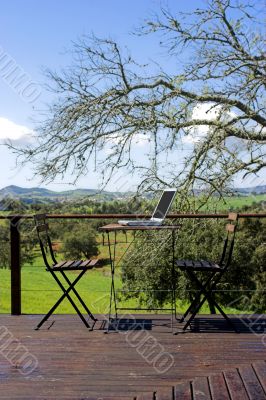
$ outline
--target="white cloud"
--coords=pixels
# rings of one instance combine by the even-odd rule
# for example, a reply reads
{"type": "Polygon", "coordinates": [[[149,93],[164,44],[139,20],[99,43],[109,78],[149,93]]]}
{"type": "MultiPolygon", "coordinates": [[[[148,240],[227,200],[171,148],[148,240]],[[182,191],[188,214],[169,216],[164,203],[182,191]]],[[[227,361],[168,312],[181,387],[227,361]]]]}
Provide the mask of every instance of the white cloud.
{"type": "Polygon", "coordinates": [[[221,109],[221,107],[220,105],[216,105],[212,103],[201,103],[194,107],[192,114],[192,119],[202,119],[211,120],[216,119],[221,109]]]}
{"type": "MultiPolygon", "coordinates": [[[[212,103],[200,103],[194,107],[191,118],[195,120],[207,120],[209,121],[216,120],[220,114],[221,110],[221,105],[212,103]]],[[[188,135],[184,136],[183,141],[184,143],[188,143],[192,144],[197,143],[204,137],[206,136],[209,130],[208,125],[201,125],[193,127],[187,129],[188,135]]],[[[226,113],[226,117],[234,118],[236,115],[234,112],[228,111],[226,113]]]]}
{"type": "Polygon", "coordinates": [[[4,142],[8,140],[11,140],[12,142],[21,143],[30,142],[34,135],[34,131],[25,126],[17,124],[10,120],[6,118],[2,117],[0,117],[0,142],[4,142]]]}
{"type": "MultiPolygon", "coordinates": [[[[138,146],[145,146],[150,140],[150,135],[139,133],[138,134],[134,134],[131,144],[138,146]]],[[[112,134],[108,136],[107,141],[111,142],[109,143],[119,144],[119,143],[121,139],[121,134],[119,133],[117,134],[112,134]]]]}
{"type": "Polygon", "coordinates": [[[150,141],[150,136],[146,134],[140,134],[142,133],[135,135],[133,140],[133,144],[140,147],[146,146],[150,141]]]}
{"type": "MultiPolygon", "coordinates": [[[[134,148],[143,148],[149,144],[150,142],[150,135],[146,134],[139,133],[134,135],[132,140],[130,144],[134,146],[134,148]]],[[[113,150],[111,146],[113,144],[118,145],[121,139],[121,137],[119,136],[117,137],[114,133],[113,135],[109,135],[108,140],[109,143],[108,144],[105,148],[105,152],[107,155],[112,154],[113,150]]]]}

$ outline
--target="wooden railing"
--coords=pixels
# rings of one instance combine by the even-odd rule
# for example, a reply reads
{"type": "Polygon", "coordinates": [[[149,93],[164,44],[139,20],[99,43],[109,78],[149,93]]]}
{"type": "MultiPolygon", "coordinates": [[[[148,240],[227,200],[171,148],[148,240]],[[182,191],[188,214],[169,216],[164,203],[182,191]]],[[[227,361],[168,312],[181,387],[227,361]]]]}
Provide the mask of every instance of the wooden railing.
{"type": "MultiPolygon", "coordinates": [[[[21,244],[20,231],[19,227],[22,219],[32,219],[34,215],[15,214],[17,215],[0,216],[0,219],[4,219],[9,220],[10,226],[10,242],[11,264],[11,315],[21,315],[21,269],[20,248],[21,244]]],[[[150,218],[152,215],[142,214],[70,214],[49,214],[46,216],[50,219],[121,219],[127,218],[131,219],[138,218],[150,218]]],[[[167,219],[188,218],[196,219],[201,218],[207,219],[210,218],[227,218],[228,214],[177,214],[172,213],[167,215],[167,219]]],[[[266,218],[266,213],[239,213],[239,218],[266,218]]]]}

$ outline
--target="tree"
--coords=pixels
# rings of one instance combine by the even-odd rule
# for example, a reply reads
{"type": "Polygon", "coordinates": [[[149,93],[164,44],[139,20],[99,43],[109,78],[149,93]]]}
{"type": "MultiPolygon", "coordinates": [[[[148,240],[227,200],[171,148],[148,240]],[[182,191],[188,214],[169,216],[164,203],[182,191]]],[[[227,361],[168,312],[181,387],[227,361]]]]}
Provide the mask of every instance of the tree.
{"type": "Polygon", "coordinates": [[[256,286],[257,290],[253,294],[251,301],[252,311],[258,313],[264,313],[266,309],[266,275],[265,267],[266,259],[266,248],[265,243],[263,243],[257,247],[254,253],[253,259],[252,261],[261,267],[255,277],[256,286]]]}
{"type": "Polygon", "coordinates": [[[47,119],[40,125],[37,145],[30,148],[16,149],[23,161],[35,163],[36,171],[45,180],[52,180],[58,175],[63,175],[67,169],[72,169],[76,178],[87,173],[88,160],[94,157],[97,169],[103,173],[104,181],[108,181],[114,170],[125,167],[129,170],[140,169],[142,178],[141,188],[154,188],[173,184],[186,193],[203,186],[210,193],[221,192],[237,174],[256,174],[265,167],[265,99],[264,95],[266,58],[263,41],[262,25],[258,18],[262,18],[263,1],[258,1],[255,6],[246,1],[230,0],[208,0],[205,10],[197,8],[192,14],[180,13],[176,15],[163,8],[160,15],[152,20],[147,20],[136,34],[160,36],[160,48],[164,47],[176,66],[176,72],[172,73],[160,67],[160,60],[157,64],[140,65],[114,41],[93,37],[80,39],[74,46],[74,64],[60,73],[48,71],[49,87],[58,96],[48,111],[47,119]],[[133,142],[141,137],[154,144],[149,166],[139,165],[132,154],[133,142]],[[191,142],[192,149],[181,166],[179,156],[160,169],[170,152],[174,158],[176,150],[181,148],[187,142],[191,142]],[[102,152],[107,147],[109,152],[102,152]]]}
{"type": "Polygon", "coordinates": [[[0,241],[1,245],[0,250],[0,268],[10,268],[10,247],[9,238],[10,234],[9,230],[8,225],[1,225],[0,228],[0,241]]]}
{"type": "MultiPolygon", "coordinates": [[[[29,263],[32,264],[35,257],[33,250],[37,243],[36,236],[28,235],[29,227],[25,219],[20,226],[21,242],[21,264],[29,263]]],[[[10,254],[10,230],[9,223],[5,222],[0,225],[0,269],[10,268],[11,263],[10,254]]],[[[32,230],[32,227],[29,228],[32,230]]]]}
{"type": "MultiPolygon", "coordinates": [[[[247,219],[239,222],[232,262],[228,270],[217,287],[216,298],[218,302],[224,306],[229,306],[247,311],[264,312],[266,304],[265,285],[265,266],[266,258],[265,245],[266,223],[261,219],[255,220],[247,219]]],[[[161,306],[166,302],[171,300],[172,277],[171,273],[172,263],[172,250],[171,235],[157,233],[148,235],[144,233],[137,236],[134,244],[129,250],[122,266],[122,276],[125,293],[127,297],[136,297],[140,301],[151,307],[156,306],[161,306]]],[[[209,220],[189,220],[181,221],[182,225],[175,242],[175,259],[207,259],[215,261],[220,259],[225,231],[224,230],[225,221],[209,220]]],[[[176,286],[178,298],[191,301],[193,290],[199,289],[191,283],[183,272],[176,270],[176,286]]]]}
{"type": "Polygon", "coordinates": [[[96,232],[92,229],[80,229],[76,228],[69,232],[64,235],[64,240],[63,251],[67,257],[75,259],[80,259],[84,258],[89,259],[93,256],[95,256],[99,254],[96,238],[96,232]]]}
{"type": "Polygon", "coordinates": [[[27,212],[29,208],[27,204],[24,201],[17,198],[11,195],[6,195],[0,199],[0,208],[2,211],[11,212],[16,213],[14,212],[21,213],[25,213],[27,212]]]}

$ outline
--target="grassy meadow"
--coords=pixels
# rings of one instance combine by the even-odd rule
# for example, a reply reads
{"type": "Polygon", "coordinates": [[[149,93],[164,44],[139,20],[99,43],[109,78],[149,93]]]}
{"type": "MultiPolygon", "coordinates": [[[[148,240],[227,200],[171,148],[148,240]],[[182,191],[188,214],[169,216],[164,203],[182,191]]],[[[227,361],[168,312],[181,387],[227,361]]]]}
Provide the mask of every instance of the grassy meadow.
{"type": "MultiPolygon", "coordinates": [[[[53,305],[61,293],[56,283],[50,274],[46,272],[40,254],[39,249],[36,249],[36,257],[32,265],[26,264],[22,266],[22,312],[27,314],[44,313],[53,305]]],[[[105,261],[104,266],[92,270],[86,273],[77,286],[78,291],[90,306],[92,313],[107,313],[109,305],[109,295],[111,280],[110,267],[108,263],[109,256],[107,242],[103,245],[102,240],[102,235],[99,234],[97,239],[99,244],[99,258],[105,261]]],[[[231,197],[226,197],[224,201],[214,202],[216,210],[223,212],[230,210],[239,210],[245,206],[250,206],[260,202],[265,201],[266,195],[259,195],[251,196],[231,197]]],[[[0,268],[0,313],[10,313],[10,270],[0,268]]],[[[117,247],[116,260],[120,260],[126,250],[128,245],[125,241],[125,234],[119,233],[116,238],[119,243],[117,247]]],[[[66,299],[57,309],[57,313],[74,313],[72,307],[66,299]]],[[[137,305],[137,300],[132,299],[130,300],[121,300],[118,306],[133,307],[137,305]]],[[[115,285],[117,289],[121,289],[122,285],[120,269],[118,265],[115,278],[115,285]]],[[[177,300],[177,309],[179,313],[186,309],[187,304],[177,300]]],[[[69,275],[71,279],[76,277],[76,272],[71,271],[69,275]]],[[[214,208],[210,202],[207,209],[213,211],[214,208]]],[[[238,310],[232,309],[227,309],[227,312],[235,313],[238,310]]],[[[200,311],[204,313],[209,311],[207,306],[200,311]]],[[[128,233],[128,241],[130,242],[130,236],[128,233]]],[[[5,222],[1,219],[0,224],[5,222]]],[[[60,253],[57,258],[60,259],[60,253]]]]}
{"type": "MultiPolygon", "coordinates": [[[[22,268],[22,313],[27,314],[42,314],[48,311],[56,301],[62,293],[50,273],[45,270],[42,258],[39,254],[35,259],[32,265],[25,264],[22,268]]],[[[82,297],[93,313],[107,313],[109,310],[109,298],[111,279],[110,265],[108,265],[88,271],[82,278],[76,287],[82,297]]],[[[10,270],[6,269],[0,269],[0,313],[10,313],[10,270]]],[[[118,234],[117,239],[120,243],[117,247],[117,255],[116,259],[119,260],[122,256],[130,242],[130,237],[128,244],[124,242],[126,237],[122,234],[118,234]]],[[[60,314],[69,313],[75,313],[68,300],[64,300],[58,308],[56,312],[60,314]]],[[[105,260],[108,260],[108,246],[101,243],[101,237],[100,234],[98,238],[100,253],[98,257],[105,260]]],[[[119,307],[134,307],[139,305],[136,299],[124,300],[120,297],[119,307]]],[[[116,272],[115,281],[116,289],[122,289],[121,271],[118,265],[116,272]]],[[[187,303],[177,300],[177,313],[184,312],[187,307],[187,303]]],[[[71,280],[75,279],[77,272],[72,271],[67,274],[71,280]]],[[[202,308],[201,313],[208,313],[210,309],[206,306],[202,308]]],[[[237,309],[227,309],[227,312],[237,313],[237,309]]],[[[169,304],[164,307],[168,308],[169,304]]],[[[143,314],[143,311],[138,312],[143,314]]]]}
{"type": "Polygon", "coordinates": [[[240,210],[244,207],[257,206],[255,205],[262,202],[266,202],[266,195],[264,194],[260,194],[258,195],[240,196],[226,197],[222,200],[216,201],[216,199],[211,199],[207,206],[207,207],[212,210],[214,209],[223,212],[225,212],[229,210],[240,210]]]}

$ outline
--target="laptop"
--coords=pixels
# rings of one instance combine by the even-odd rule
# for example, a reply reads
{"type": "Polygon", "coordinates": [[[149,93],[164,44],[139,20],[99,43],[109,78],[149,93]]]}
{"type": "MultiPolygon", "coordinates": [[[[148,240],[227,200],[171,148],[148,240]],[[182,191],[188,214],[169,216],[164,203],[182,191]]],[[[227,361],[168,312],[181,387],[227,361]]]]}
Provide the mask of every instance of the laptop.
{"type": "Polygon", "coordinates": [[[162,225],[163,222],[167,213],[170,208],[176,194],[177,190],[178,189],[169,188],[164,190],[150,220],[120,220],[117,222],[121,225],[128,226],[157,226],[162,225]]]}

